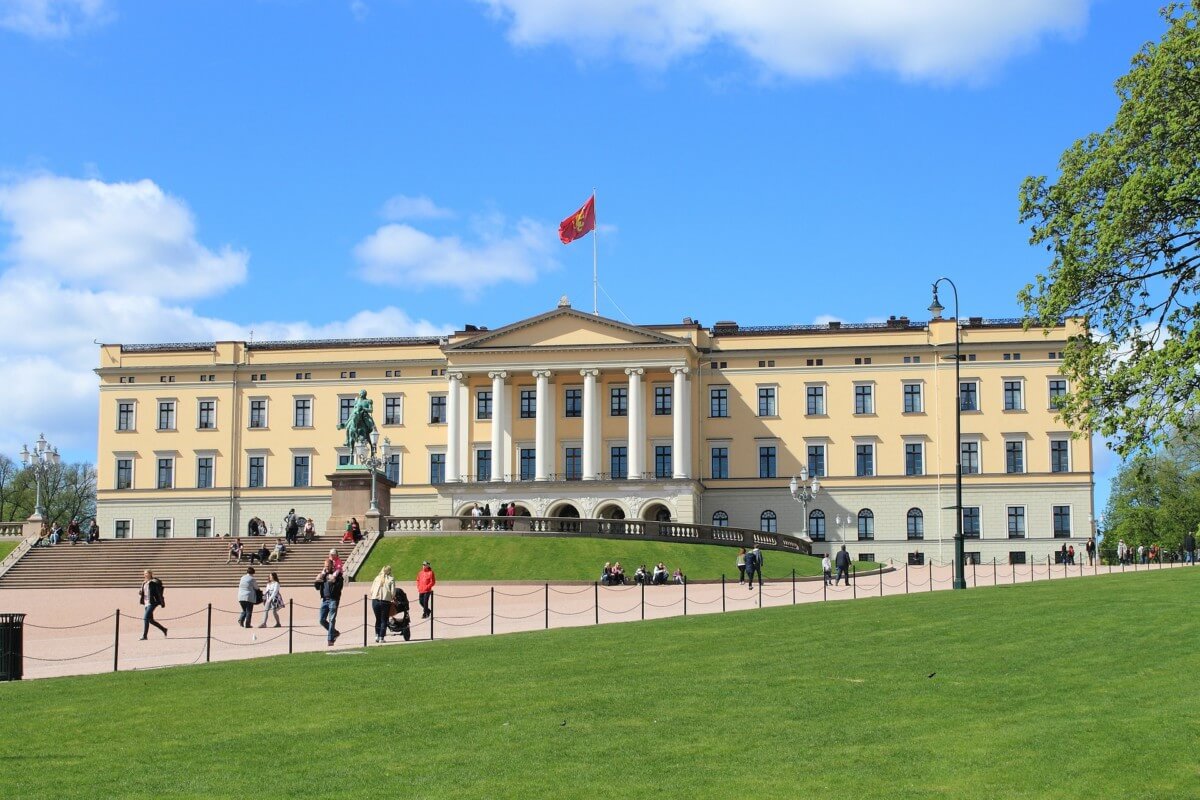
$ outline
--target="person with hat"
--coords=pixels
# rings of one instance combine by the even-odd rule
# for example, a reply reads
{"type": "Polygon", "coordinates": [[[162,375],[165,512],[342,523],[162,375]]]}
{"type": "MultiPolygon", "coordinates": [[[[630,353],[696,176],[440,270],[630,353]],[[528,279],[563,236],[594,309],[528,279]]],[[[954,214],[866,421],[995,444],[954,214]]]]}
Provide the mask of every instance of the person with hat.
{"type": "Polygon", "coordinates": [[[432,591],[436,582],[436,578],[429,561],[424,561],[416,580],[419,597],[419,603],[422,609],[422,618],[432,617],[432,591]]]}

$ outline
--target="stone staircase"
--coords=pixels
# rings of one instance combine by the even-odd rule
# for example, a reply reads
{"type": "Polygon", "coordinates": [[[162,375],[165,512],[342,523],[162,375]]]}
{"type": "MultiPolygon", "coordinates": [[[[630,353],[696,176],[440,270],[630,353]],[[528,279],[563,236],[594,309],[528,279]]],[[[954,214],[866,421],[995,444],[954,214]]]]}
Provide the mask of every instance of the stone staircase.
{"type": "MultiPolygon", "coordinates": [[[[143,570],[149,569],[169,587],[235,587],[249,562],[245,554],[241,563],[226,563],[230,538],[207,539],[106,539],[90,545],[63,543],[53,547],[35,547],[18,560],[0,579],[0,589],[63,588],[135,588],[140,584],[143,570]]],[[[344,561],[349,557],[354,546],[340,544],[340,537],[316,537],[311,542],[292,545],[282,561],[255,567],[261,586],[271,571],[277,572],[284,586],[304,585],[311,582],[320,569],[330,549],[335,547],[344,561]]],[[[247,552],[264,544],[273,548],[276,538],[241,538],[247,552]]]]}

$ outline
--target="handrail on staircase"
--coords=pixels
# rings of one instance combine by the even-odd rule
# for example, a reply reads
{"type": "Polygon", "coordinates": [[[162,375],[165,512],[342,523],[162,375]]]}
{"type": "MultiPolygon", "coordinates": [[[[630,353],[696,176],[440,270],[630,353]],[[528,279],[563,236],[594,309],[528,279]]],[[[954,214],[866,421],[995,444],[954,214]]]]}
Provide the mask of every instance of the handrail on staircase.
{"type": "Polygon", "coordinates": [[[38,537],[37,533],[25,538],[2,560],[0,560],[0,579],[30,550],[38,537]]]}
{"type": "Polygon", "coordinates": [[[356,545],[346,560],[345,565],[345,570],[348,580],[353,580],[375,544],[382,536],[381,531],[368,531],[356,545]]]}

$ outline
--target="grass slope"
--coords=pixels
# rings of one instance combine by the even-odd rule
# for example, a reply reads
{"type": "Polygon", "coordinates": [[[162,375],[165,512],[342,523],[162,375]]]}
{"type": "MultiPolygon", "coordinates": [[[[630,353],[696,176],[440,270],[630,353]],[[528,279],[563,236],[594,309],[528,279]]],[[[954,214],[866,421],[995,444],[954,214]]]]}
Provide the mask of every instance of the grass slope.
{"type": "Polygon", "coordinates": [[[1200,710],[1189,700],[1200,622],[1193,610],[1200,569],[1180,570],[824,604],[374,649],[355,655],[312,654],[139,673],[0,684],[5,734],[0,744],[0,797],[177,797],[318,796],[457,798],[660,796],[695,798],[1170,798],[1200,796],[1200,710]]]}
{"type": "Polygon", "coordinates": [[[1,560],[14,550],[20,543],[20,540],[13,540],[9,541],[0,541],[0,560],[1,560]]]}
{"type": "MultiPolygon", "coordinates": [[[[690,580],[719,580],[722,573],[737,579],[736,548],[722,546],[587,538],[502,536],[482,534],[466,536],[387,537],[377,543],[357,576],[358,580],[371,580],[385,564],[390,564],[399,576],[406,578],[414,577],[423,560],[430,560],[440,581],[476,580],[597,581],[604,563],[620,561],[630,579],[640,563],[650,568],[661,560],[672,573],[680,566],[690,580]]],[[[770,577],[790,576],[792,568],[801,576],[820,575],[820,560],[812,557],[766,550],[764,574],[770,577]]]]}

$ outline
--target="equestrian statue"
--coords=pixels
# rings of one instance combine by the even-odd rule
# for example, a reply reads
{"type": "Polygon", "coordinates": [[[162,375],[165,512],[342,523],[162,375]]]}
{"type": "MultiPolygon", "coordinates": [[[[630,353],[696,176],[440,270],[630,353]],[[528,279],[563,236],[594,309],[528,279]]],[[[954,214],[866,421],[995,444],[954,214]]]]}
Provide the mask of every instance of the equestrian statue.
{"type": "Polygon", "coordinates": [[[370,435],[376,428],[372,415],[373,407],[373,402],[367,398],[367,390],[360,390],[358,397],[345,422],[341,422],[337,426],[338,430],[346,429],[345,446],[356,452],[355,447],[360,440],[370,446],[370,435]]]}

